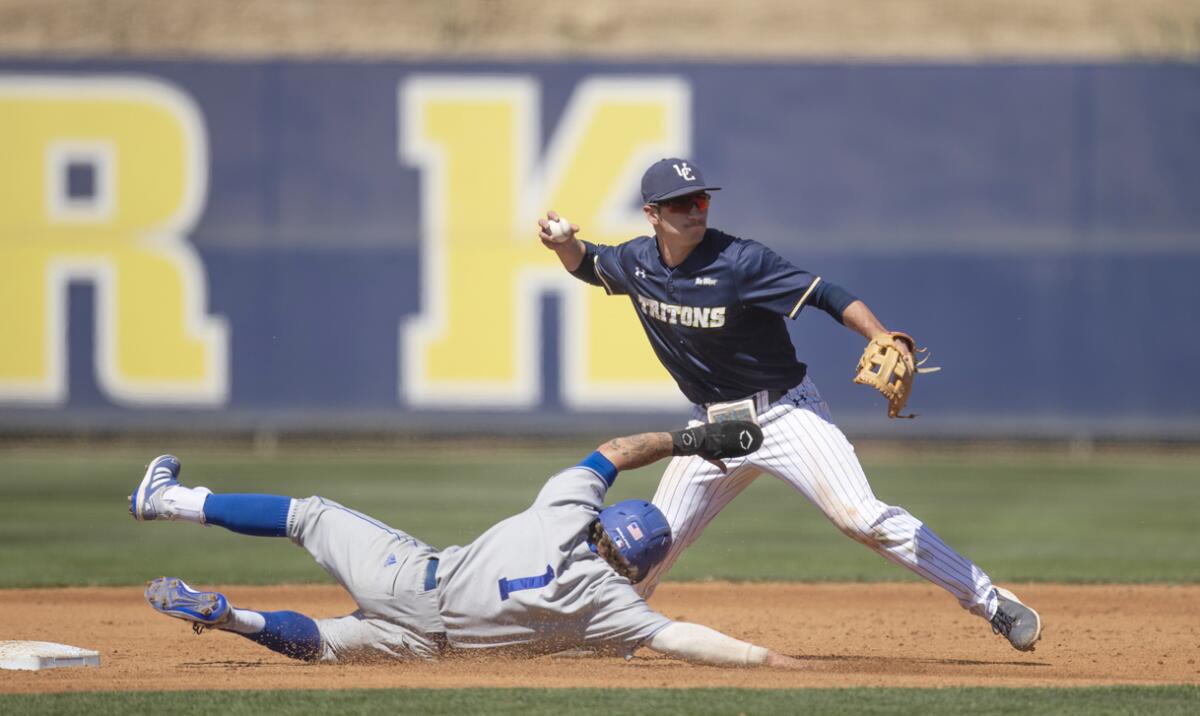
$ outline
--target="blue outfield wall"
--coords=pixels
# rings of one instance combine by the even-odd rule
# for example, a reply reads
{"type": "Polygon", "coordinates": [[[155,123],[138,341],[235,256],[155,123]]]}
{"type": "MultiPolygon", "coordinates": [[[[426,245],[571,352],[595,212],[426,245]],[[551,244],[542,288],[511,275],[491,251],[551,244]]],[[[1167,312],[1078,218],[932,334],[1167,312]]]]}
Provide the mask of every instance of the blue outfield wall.
{"type": "Polygon", "coordinates": [[[534,238],[533,221],[552,205],[584,227],[584,237],[611,243],[644,231],[636,182],[647,162],[671,154],[690,156],[724,189],[714,198],[710,224],[769,245],[791,261],[862,296],[888,326],[914,333],[944,371],[919,378],[913,402],[919,421],[887,421],[880,398],[849,381],[863,341],[823,315],[806,310],[791,327],[799,353],[849,433],[893,436],[1154,437],[1200,439],[1200,407],[1188,379],[1199,353],[1200,267],[1200,64],[986,64],[982,65],[69,61],[0,60],[0,307],[7,325],[0,364],[0,428],[7,430],[142,428],[557,432],[676,425],[686,411],[650,355],[628,302],[568,281],[534,238]]]}

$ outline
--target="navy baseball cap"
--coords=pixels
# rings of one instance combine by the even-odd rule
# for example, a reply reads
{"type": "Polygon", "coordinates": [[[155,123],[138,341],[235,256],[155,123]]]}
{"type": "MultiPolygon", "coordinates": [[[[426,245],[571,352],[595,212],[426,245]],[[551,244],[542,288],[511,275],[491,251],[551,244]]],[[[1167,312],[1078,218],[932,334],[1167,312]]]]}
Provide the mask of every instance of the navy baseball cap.
{"type": "Polygon", "coordinates": [[[642,176],[641,189],[644,204],[656,203],[687,195],[704,191],[720,190],[721,187],[708,185],[703,178],[700,169],[686,160],[679,158],[664,158],[650,166],[642,176]]]}

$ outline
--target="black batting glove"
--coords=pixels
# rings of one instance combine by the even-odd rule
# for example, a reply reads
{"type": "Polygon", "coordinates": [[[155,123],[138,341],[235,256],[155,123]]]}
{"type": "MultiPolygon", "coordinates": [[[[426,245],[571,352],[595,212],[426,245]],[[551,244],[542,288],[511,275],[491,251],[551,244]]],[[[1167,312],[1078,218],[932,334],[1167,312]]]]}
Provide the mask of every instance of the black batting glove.
{"type": "Polygon", "coordinates": [[[761,429],[755,423],[747,421],[728,421],[716,423],[710,423],[670,433],[672,440],[672,454],[677,456],[684,455],[698,455],[706,459],[716,460],[746,456],[760,448],[763,441],[761,429]]]}

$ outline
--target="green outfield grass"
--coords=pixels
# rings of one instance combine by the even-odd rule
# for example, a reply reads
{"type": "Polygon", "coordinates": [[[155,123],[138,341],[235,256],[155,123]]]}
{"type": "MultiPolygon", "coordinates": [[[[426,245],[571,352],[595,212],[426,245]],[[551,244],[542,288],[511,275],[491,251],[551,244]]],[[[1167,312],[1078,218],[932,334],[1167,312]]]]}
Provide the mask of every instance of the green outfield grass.
{"type": "MultiPolygon", "coordinates": [[[[438,547],[467,542],[496,521],[525,508],[547,476],[587,454],[591,445],[473,447],[445,442],[392,449],[282,447],[274,458],[258,457],[248,450],[165,444],[132,448],[0,449],[0,587],[136,583],[167,572],[205,583],[321,582],[328,579],[303,552],[283,540],[257,539],[176,523],[137,524],[126,513],[125,495],[134,488],[148,459],[165,450],[175,450],[183,460],[185,481],[222,491],[267,492],[304,496],[317,493],[362,510],[438,547]]],[[[866,450],[863,460],[879,498],[910,510],[1001,581],[1130,582],[1200,582],[1200,550],[1194,533],[1200,496],[1200,456],[1130,451],[1077,460],[1054,454],[925,451],[889,457],[866,450]]],[[[826,580],[905,580],[913,577],[839,534],[806,500],[766,475],[734,502],[677,564],[669,579],[826,580]]],[[[611,499],[651,496],[662,464],[620,476],[611,499]]]]}
{"type": "Polygon", "coordinates": [[[511,714],[515,716],[634,713],[664,716],[671,714],[852,714],[856,716],[903,714],[970,714],[981,716],[996,714],[1043,714],[1090,716],[1113,714],[1194,714],[1200,706],[1200,688],[1185,686],[1164,687],[1117,687],[1078,689],[1003,689],[981,688],[930,689],[816,689],[792,690],[695,689],[687,690],[600,689],[538,690],[518,689],[390,690],[90,693],[0,697],[0,706],[5,712],[30,716],[45,714],[116,714],[145,713],[246,715],[332,713],[379,714],[511,714]]]}

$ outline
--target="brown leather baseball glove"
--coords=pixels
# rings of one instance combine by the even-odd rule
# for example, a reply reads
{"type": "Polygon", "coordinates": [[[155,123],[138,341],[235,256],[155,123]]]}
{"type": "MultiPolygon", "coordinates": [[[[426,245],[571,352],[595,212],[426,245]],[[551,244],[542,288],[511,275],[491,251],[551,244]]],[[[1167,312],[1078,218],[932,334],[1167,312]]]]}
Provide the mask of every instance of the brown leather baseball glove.
{"type": "Polygon", "coordinates": [[[875,387],[888,401],[888,418],[913,418],[916,414],[900,415],[911,393],[915,374],[939,371],[939,367],[922,367],[928,359],[928,349],[917,349],[913,337],[901,332],[891,332],[878,335],[871,339],[859,361],[854,382],[875,387]],[[896,345],[902,341],[909,349],[908,353],[902,352],[896,345]],[[915,361],[914,356],[921,358],[915,361]]]}

